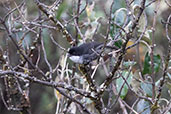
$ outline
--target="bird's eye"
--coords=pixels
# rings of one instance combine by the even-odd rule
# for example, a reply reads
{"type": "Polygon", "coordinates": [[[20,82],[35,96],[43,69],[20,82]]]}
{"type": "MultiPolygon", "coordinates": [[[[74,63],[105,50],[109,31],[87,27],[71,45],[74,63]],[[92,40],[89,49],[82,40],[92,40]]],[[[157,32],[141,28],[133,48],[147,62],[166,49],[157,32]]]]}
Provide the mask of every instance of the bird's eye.
{"type": "Polygon", "coordinates": [[[76,54],[75,50],[74,52],[73,50],[72,54],[76,54]]]}
{"type": "Polygon", "coordinates": [[[73,54],[77,54],[76,53],[74,49],[70,49],[69,52],[69,53],[75,55],[73,54]]]}

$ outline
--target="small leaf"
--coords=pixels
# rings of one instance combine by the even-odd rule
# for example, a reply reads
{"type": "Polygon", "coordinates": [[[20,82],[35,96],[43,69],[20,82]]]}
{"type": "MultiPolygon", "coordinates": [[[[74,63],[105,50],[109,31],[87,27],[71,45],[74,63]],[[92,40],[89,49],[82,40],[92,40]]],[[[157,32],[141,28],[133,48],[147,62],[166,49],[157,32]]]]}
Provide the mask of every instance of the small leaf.
{"type": "Polygon", "coordinates": [[[85,104],[90,104],[94,102],[88,98],[84,98],[83,101],[85,104]]]}
{"type": "Polygon", "coordinates": [[[146,74],[150,74],[152,72],[150,64],[150,57],[148,51],[145,56],[144,64],[143,75],[146,74]]]}
{"type": "MultiPolygon", "coordinates": [[[[127,71],[123,71],[122,74],[123,77],[127,78],[128,74],[129,76],[127,80],[127,82],[130,86],[130,84],[132,80],[133,75],[132,72],[130,73],[127,71]]],[[[117,88],[117,92],[119,92],[124,82],[125,82],[123,78],[121,77],[117,79],[116,82],[117,88]]],[[[126,84],[126,83],[125,83],[122,89],[120,97],[123,99],[124,99],[127,94],[128,90],[128,86],[126,84]]]]}
{"type": "Polygon", "coordinates": [[[160,67],[161,59],[160,55],[154,55],[154,68],[155,72],[158,72],[160,67]]]}
{"type": "Polygon", "coordinates": [[[152,84],[142,82],[141,85],[142,90],[148,95],[146,96],[152,97],[152,93],[153,95],[152,90],[152,84]]]}
{"type": "Polygon", "coordinates": [[[120,29],[117,25],[121,26],[121,28],[124,24],[126,20],[127,16],[127,9],[125,8],[121,8],[119,9],[113,14],[112,15],[112,22],[113,22],[115,23],[111,23],[110,30],[110,35],[112,38],[116,36],[116,35],[119,31],[120,29]]]}
{"type": "Polygon", "coordinates": [[[125,61],[127,62],[123,62],[123,65],[126,67],[134,66],[136,63],[135,61],[125,61]]]}
{"type": "MultiPolygon", "coordinates": [[[[151,64],[151,59],[149,53],[147,52],[145,56],[144,64],[143,75],[147,74],[151,74],[152,73],[151,64]]],[[[154,55],[154,72],[158,72],[160,67],[161,62],[161,58],[160,55],[154,55]]]]}
{"type": "MultiPolygon", "coordinates": [[[[145,31],[145,33],[142,38],[141,40],[146,42],[147,44],[151,45],[152,42],[151,37],[152,30],[151,29],[147,29],[149,30],[145,31]]],[[[140,35],[141,35],[143,31],[138,31],[140,35]]],[[[139,37],[139,36],[138,35],[138,37],[139,37]]]]}
{"type": "Polygon", "coordinates": [[[53,90],[56,92],[54,93],[56,98],[57,98],[57,99],[59,102],[62,96],[57,90],[53,90]]]}
{"type": "Polygon", "coordinates": [[[97,21],[101,18],[99,17],[98,19],[97,17],[94,21],[90,22],[88,27],[86,31],[84,37],[85,35],[85,39],[92,39],[95,33],[98,29],[100,25],[101,24],[97,21]]]}
{"type": "Polygon", "coordinates": [[[66,2],[62,2],[64,3],[60,4],[57,10],[56,15],[56,19],[58,19],[59,20],[61,16],[66,9],[66,7],[68,7],[66,2]]]}
{"type": "Polygon", "coordinates": [[[150,114],[151,110],[150,112],[150,103],[148,102],[143,99],[139,101],[137,105],[137,112],[143,114],[150,114]]]}
{"type": "Polygon", "coordinates": [[[141,76],[141,74],[139,70],[135,70],[137,71],[134,71],[133,77],[134,76],[132,79],[131,83],[132,89],[136,92],[138,92],[141,84],[141,82],[136,79],[139,79],[141,76]]]}
{"type": "Polygon", "coordinates": [[[70,113],[72,114],[76,114],[77,108],[76,104],[73,102],[70,104],[69,110],[70,108],[70,113]]]}
{"type": "Polygon", "coordinates": [[[95,4],[95,2],[94,2],[90,5],[89,3],[86,8],[86,13],[89,20],[90,18],[90,20],[95,18],[95,12],[93,11],[95,4]]]}
{"type": "Polygon", "coordinates": [[[115,42],[114,45],[119,48],[121,48],[122,44],[122,40],[119,40],[115,42]]]}
{"type": "Polygon", "coordinates": [[[171,80],[171,74],[168,72],[167,74],[170,80],[171,80]]]}
{"type": "Polygon", "coordinates": [[[121,26],[125,23],[127,15],[127,9],[123,8],[121,8],[117,10],[114,15],[114,22],[121,26]]]}

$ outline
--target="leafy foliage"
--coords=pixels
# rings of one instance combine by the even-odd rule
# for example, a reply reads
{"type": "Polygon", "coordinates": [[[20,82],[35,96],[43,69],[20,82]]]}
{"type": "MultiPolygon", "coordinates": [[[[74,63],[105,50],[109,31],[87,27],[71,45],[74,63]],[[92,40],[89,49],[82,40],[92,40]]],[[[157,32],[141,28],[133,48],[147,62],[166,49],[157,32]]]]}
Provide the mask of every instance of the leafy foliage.
{"type": "Polygon", "coordinates": [[[117,90],[118,92],[122,91],[121,92],[120,96],[123,100],[127,94],[128,90],[129,89],[127,84],[131,85],[130,84],[133,76],[132,72],[130,73],[127,71],[123,71],[121,75],[124,77],[122,78],[123,77],[121,77],[116,80],[116,84],[117,90]],[[125,80],[123,78],[125,78],[127,82],[125,84],[125,80]]]}
{"type": "MultiPolygon", "coordinates": [[[[144,75],[147,74],[151,74],[152,73],[151,62],[151,58],[148,52],[147,52],[145,56],[144,65],[143,73],[144,75]]],[[[161,61],[160,55],[154,55],[154,71],[157,72],[158,72],[160,67],[161,61]]]]}

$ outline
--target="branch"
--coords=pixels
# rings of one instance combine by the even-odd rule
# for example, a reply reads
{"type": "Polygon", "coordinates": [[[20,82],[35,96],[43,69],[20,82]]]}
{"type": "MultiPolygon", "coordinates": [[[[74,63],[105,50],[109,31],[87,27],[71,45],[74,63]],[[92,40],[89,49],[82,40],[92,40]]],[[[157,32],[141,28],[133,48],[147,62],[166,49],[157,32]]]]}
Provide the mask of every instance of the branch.
{"type": "Polygon", "coordinates": [[[45,79],[47,79],[46,75],[44,73],[40,68],[35,66],[30,60],[27,56],[27,54],[26,56],[24,52],[23,52],[15,41],[7,26],[5,22],[5,21],[0,18],[0,22],[4,27],[6,30],[8,36],[11,40],[19,52],[28,63],[30,65],[31,65],[32,68],[37,70],[45,79]]]}
{"type": "Polygon", "coordinates": [[[73,87],[73,86],[68,85],[70,86],[68,86],[62,83],[57,83],[53,81],[49,82],[40,80],[34,77],[35,76],[30,76],[27,74],[21,73],[23,72],[18,72],[7,70],[6,71],[0,70],[0,77],[4,75],[13,75],[20,79],[24,80],[28,80],[35,83],[40,84],[54,88],[61,94],[72,101],[73,102],[74,102],[80,105],[80,106],[83,110],[84,111],[88,113],[89,114],[90,114],[90,113],[84,105],[79,101],[68,95],[59,88],[60,87],[66,89],[70,91],[74,91],[79,94],[86,97],[93,98],[93,97],[89,95],[92,93],[86,92],[84,91],[73,87]]]}
{"type": "MultiPolygon", "coordinates": [[[[51,9],[46,6],[43,4],[38,1],[40,0],[35,0],[35,2],[40,10],[57,26],[57,30],[63,33],[64,37],[66,37],[68,42],[71,43],[75,43],[75,41],[73,37],[71,35],[67,30],[64,25],[61,24],[63,23],[61,23],[53,17],[53,14],[51,13],[51,9]]],[[[56,3],[58,4],[54,5],[59,7],[56,8],[60,7],[58,6],[63,0],[58,0],[61,1],[56,3]]]]}
{"type": "MultiPolygon", "coordinates": [[[[155,103],[157,106],[160,96],[161,98],[161,94],[163,87],[164,86],[167,73],[168,68],[169,66],[169,62],[171,58],[171,39],[169,38],[167,32],[168,32],[167,28],[168,30],[167,26],[168,28],[168,24],[166,24],[166,34],[169,41],[168,48],[168,54],[166,58],[164,69],[162,77],[162,80],[160,80],[160,83],[157,98],[156,96],[157,99],[155,103]]],[[[167,20],[167,22],[169,22],[171,18],[171,15],[170,15],[167,20]]]]}
{"type": "Polygon", "coordinates": [[[154,64],[154,51],[155,39],[155,35],[156,23],[157,15],[159,8],[160,1],[157,1],[157,3],[155,7],[153,20],[152,33],[152,39],[151,50],[150,54],[151,64],[152,75],[151,73],[152,83],[152,100],[154,101],[156,93],[155,90],[155,80],[156,76],[155,78],[154,64]]]}
{"type": "Polygon", "coordinates": [[[119,68],[120,65],[123,59],[125,54],[126,54],[126,47],[128,42],[132,37],[132,33],[137,25],[139,21],[140,17],[142,14],[145,7],[145,4],[146,0],[142,0],[140,10],[137,16],[133,22],[132,26],[132,31],[131,30],[130,32],[126,34],[126,40],[122,47],[122,49],[117,61],[117,62],[114,67],[113,69],[109,74],[103,83],[102,82],[100,93],[99,91],[99,95],[102,95],[107,88],[110,84],[111,83],[113,78],[115,75],[115,74],[119,68]]]}

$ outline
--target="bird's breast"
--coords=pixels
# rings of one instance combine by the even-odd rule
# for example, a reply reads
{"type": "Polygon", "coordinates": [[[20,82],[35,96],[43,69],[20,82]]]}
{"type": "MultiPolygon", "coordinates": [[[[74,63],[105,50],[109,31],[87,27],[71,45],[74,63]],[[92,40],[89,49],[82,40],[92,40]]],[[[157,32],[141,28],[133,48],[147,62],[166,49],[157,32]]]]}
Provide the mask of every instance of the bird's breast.
{"type": "Polygon", "coordinates": [[[83,58],[80,56],[73,56],[75,55],[69,57],[70,59],[71,60],[76,63],[83,64],[83,58]]]}

